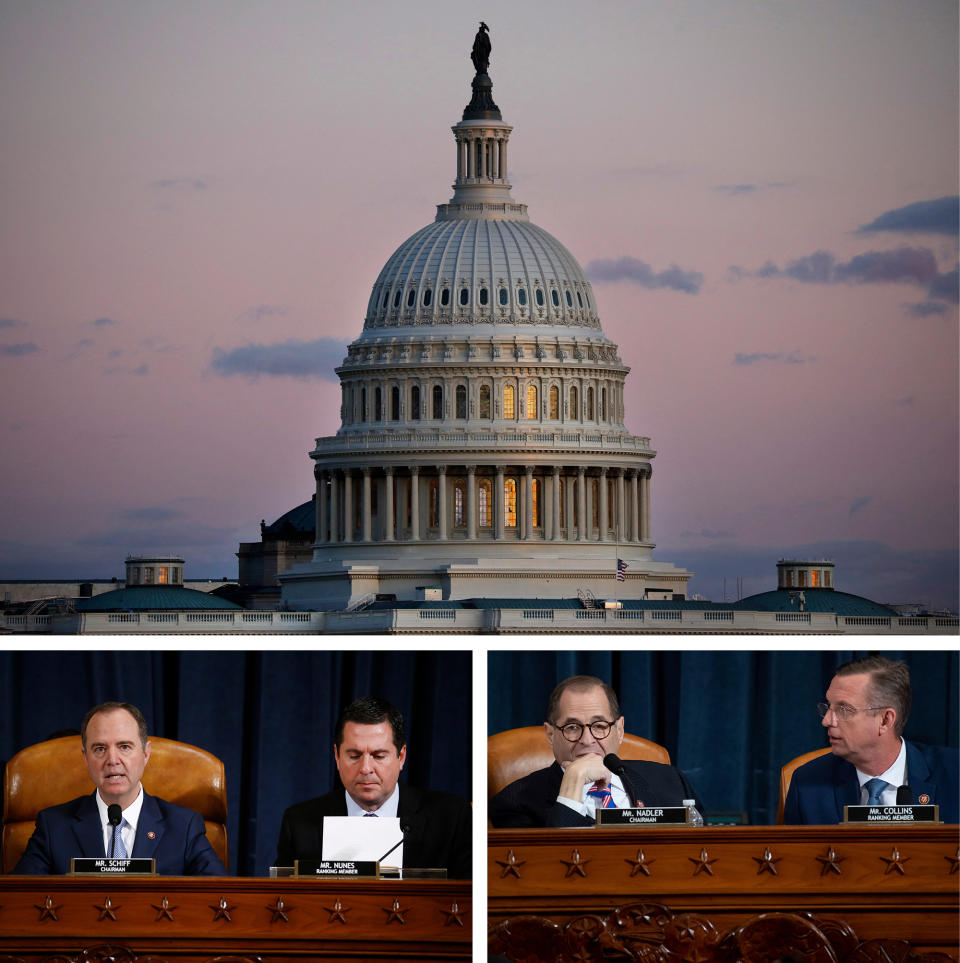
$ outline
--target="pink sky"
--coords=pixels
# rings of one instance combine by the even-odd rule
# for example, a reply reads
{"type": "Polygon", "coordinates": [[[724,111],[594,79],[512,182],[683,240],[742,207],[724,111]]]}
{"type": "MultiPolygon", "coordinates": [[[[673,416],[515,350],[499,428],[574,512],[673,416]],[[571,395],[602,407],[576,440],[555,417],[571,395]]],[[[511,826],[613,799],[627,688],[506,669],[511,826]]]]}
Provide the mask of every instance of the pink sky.
{"type": "Polygon", "coordinates": [[[494,97],[513,129],[510,160],[514,199],[528,204],[531,218],[566,244],[591,275],[605,332],[633,370],[627,381],[627,426],[654,446],[653,530],[659,558],[697,571],[691,590],[718,601],[740,575],[746,594],[775,587],[775,560],[804,554],[836,561],[838,588],[885,601],[957,606],[958,455],[957,196],[958,117],[957,4],[951,0],[579,2],[454,4],[140,0],[132,2],[0,0],[0,160],[4,199],[0,238],[0,437],[3,443],[0,578],[120,576],[126,553],[181,551],[190,577],[236,575],[236,544],[312,494],[312,442],[338,428],[339,388],[332,369],[361,330],[370,288],[386,258],[449,199],[456,166],[452,134],[471,92],[469,51],[480,14],[491,27],[494,97]],[[294,373],[279,346],[292,340],[302,373],[294,373]],[[623,258],[630,277],[603,281],[623,258]]]}

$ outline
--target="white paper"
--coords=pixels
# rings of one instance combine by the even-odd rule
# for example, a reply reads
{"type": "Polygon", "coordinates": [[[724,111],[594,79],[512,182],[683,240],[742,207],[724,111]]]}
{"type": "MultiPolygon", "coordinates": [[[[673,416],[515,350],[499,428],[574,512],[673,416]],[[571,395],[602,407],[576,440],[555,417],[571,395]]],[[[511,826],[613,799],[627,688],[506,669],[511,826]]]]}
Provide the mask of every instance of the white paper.
{"type": "Polygon", "coordinates": [[[326,816],[323,822],[322,859],[330,860],[378,861],[400,841],[400,845],[383,859],[383,865],[401,867],[403,863],[403,834],[400,828],[400,819],[395,817],[334,817],[326,816]]]}

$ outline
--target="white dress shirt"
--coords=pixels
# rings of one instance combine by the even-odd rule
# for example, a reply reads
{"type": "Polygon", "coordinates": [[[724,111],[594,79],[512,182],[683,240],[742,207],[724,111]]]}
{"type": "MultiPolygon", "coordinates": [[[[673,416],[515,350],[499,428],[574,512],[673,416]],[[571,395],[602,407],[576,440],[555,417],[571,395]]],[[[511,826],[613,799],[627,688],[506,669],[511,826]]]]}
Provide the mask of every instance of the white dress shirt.
{"type": "MultiPolygon", "coordinates": [[[[584,785],[582,799],[579,803],[573,800],[558,795],[557,802],[562,803],[581,815],[594,818],[598,801],[597,797],[589,795],[588,791],[593,787],[594,783],[590,782],[584,785]]],[[[616,808],[629,808],[633,805],[628,796],[618,775],[612,774],[609,785],[616,808]]]]}
{"type": "MultiPolygon", "coordinates": [[[[894,763],[883,773],[879,777],[888,783],[888,788],[881,793],[881,804],[885,806],[892,806],[896,804],[897,788],[907,783],[906,762],[906,749],[905,742],[901,739],[900,751],[894,763]]],[[[857,777],[860,785],[861,795],[861,804],[866,806],[869,793],[864,784],[873,777],[857,769],[857,777]]]]}
{"type": "Polygon", "coordinates": [[[345,791],[347,814],[349,816],[358,816],[362,817],[374,814],[379,817],[397,817],[398,813],[399,793],[399,784],[397,784],[391,796],[382,803],[380,807],[372,812],[361,807],[355,802],[348,792],[345,791]]]}
{"type": "MultiPolygon", "coordinates": [[[[142,784],[138,795],[128,808],[122,811],[123,823],[120,831],[128,856],[132,856],[136,836],[137,826],[144,798],[142,784]]],[[[107,806],[97,790],[95,796],[100,817],[104,841],[104,855],[108,856],[110,852],[110,844],[115,828],[109,824],[107,814],[107,806]]]]}

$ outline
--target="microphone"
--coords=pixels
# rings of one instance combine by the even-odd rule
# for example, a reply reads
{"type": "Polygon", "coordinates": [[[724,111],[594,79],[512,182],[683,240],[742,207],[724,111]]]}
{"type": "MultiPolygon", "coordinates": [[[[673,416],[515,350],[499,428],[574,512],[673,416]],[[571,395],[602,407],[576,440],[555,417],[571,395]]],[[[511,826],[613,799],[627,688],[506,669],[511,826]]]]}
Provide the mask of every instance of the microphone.
{"type": "MultiPolygon", "coordinates": [[[[112,827],[118,826],[122,821],[122,807],[118,804],[114,803],[107,806],[107,818],[108,824],[112,827]]],[[[111,833],[109,858],[113,859],[114,849],[115,833],[111,833]]]]}
{"type": "Polygon", "coordinates": [[[396,843],[385,853],[379,858],[378,862],[381,862],[405,842],[406,836],[410,829],[410,826],[405,824],[400,824],[401,835],[401,839],[396,843]]]}
{"type": "Polygon", "coordinates": [[[912,805],[913,803],[912,793],[908,785],[902,785],[898,787],[896,795],[896,806],[903,806],[912,805]]]}
{"type": "Polygon", "coordinates": [[[639,800],[639,796],[629,779],[626,772],[626,767],[623,761],[614,753],[609,753],[603,757],[603,765],[613,773],[619,776],[628,797],[631,807],[636,806],[639,800]]]}

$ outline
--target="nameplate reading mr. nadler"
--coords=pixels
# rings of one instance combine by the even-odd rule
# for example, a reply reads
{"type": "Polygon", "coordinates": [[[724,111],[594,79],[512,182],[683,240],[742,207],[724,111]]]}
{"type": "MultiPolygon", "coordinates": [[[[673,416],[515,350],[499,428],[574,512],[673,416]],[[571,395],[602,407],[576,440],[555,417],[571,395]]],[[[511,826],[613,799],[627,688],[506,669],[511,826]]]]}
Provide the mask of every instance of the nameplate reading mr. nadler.
{"type": "Polygon", "coordinates": [[[688,820],[688,814],[685,806],[656,808],[652,807],[596,809],[596,826],[640,827],[650,825],[679,824],[685,824],[688,820]]]}
{"type": "Polygon", "coordinates": [[[892,806],[860,805],[844,807],[844,822],[860,824],[865,823],[919,823],[924,824],[939,823],[939,805],[930,805],[910,804],[912,805],[892,806]]]}
{"type": "Polygon", "coordinates": [[[155,860],[151,858],[71,858],[71,864],[70,875],[156,875],[155,860]]]}
{"type": "Polygon", "coordinates": [[[295,860],[294,865],[295,875],[301,877],[309,876],[316,877],[340,877],[367,878],[379,876],[378,862],[374,861],[357,861],[335,860],[320,861],[312,860],[295,860]]]}

